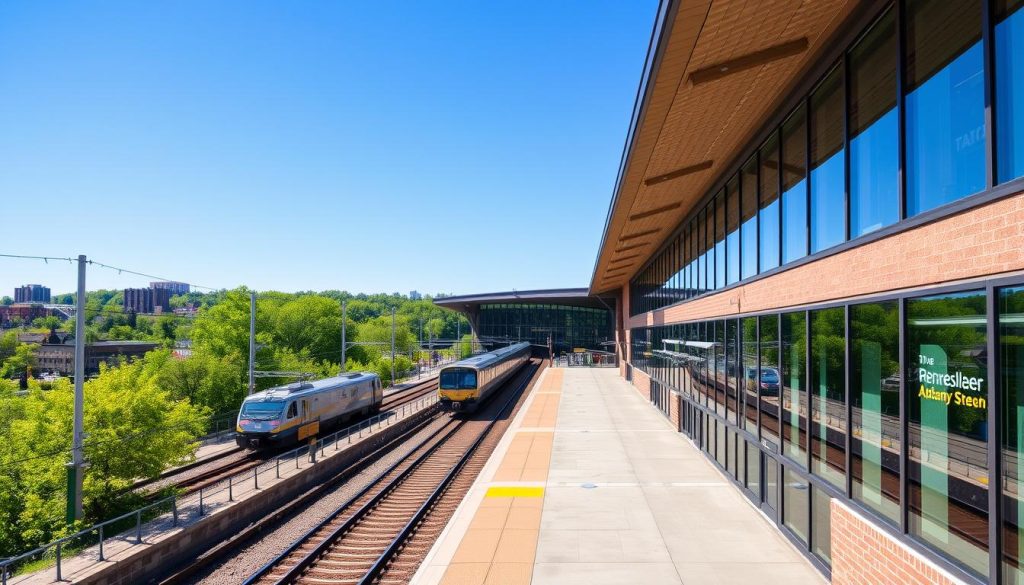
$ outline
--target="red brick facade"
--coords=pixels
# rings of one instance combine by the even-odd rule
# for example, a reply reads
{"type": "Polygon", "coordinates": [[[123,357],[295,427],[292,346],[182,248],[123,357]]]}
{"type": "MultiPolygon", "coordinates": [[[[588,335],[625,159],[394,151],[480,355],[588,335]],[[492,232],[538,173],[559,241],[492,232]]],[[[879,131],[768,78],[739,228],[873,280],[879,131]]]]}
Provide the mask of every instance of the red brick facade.
{"type": "Polygon", "coordinates": [[[670,392],[669,405],[669,417],[677,431],[682,431],[681,418],[681,396],[675,391],[670,392]]]}
{"type": "Polygon", "coordinates": [[[845,504],[833,499],[831,503],[831,527],[832,583],[836,585],[856,585],[867,584],[890,585],[945,585],[962,583],[952,576],[879,529],[845,504]]]}
{"type": "Polygon", "coordinates": [[[633,370],[633,379],[632,384],[645,400],[650,400],[650,377],[645,373],[635,368],[633,370]]]}
{"type": "MultiPolygon", "coordinates": [[[[795,306],[974,278],[987,277],[1024,270],[1024,192],[953,216],[827,257],[730,290],[672,307],[631,317],[628,328],[666,324],[795,306]]],[[[628,300],[627,285],[622,292],[628,300]]]]}

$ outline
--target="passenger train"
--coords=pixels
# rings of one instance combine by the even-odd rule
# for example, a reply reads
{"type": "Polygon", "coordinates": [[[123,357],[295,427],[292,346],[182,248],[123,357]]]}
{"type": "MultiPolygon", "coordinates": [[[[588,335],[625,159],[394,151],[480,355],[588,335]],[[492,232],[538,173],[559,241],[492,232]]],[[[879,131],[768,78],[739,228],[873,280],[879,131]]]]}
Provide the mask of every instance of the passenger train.
{"type": "Polygon", "coordinates": [[[379,410],[383,401],[383,388],[378,374],[365,373],[349,373],[312,382],[301,382],[268,389],[249,396],[244,400],[238,416],[235,439],[238,445],[245,448],[255,448],[299,442],[317,435],[322,427],[328,427],[346,420],[355,415],[365,415],[379,410]]]}
{"type": "Polygon", "coordinates": [[[457,411],[472,411],[530,358],[531,348],[529,343],[522,342],[490,352],[478,355],[459,361],[442,369],[439,376],[439,399],[442,409],[457,411]]]}

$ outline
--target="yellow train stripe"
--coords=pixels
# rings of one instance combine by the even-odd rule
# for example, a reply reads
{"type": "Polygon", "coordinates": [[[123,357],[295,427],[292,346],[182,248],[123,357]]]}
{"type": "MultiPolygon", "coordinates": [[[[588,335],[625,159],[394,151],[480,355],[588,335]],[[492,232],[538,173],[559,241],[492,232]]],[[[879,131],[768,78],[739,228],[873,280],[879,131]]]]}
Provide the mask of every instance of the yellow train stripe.
{"type": "Polygon", "coordinates": [[[508,486],[494,486],[489,488],[485,494],[485,497],[525,497],[530,498],[543,497],[544,493],[544,487],[508,486]]]}

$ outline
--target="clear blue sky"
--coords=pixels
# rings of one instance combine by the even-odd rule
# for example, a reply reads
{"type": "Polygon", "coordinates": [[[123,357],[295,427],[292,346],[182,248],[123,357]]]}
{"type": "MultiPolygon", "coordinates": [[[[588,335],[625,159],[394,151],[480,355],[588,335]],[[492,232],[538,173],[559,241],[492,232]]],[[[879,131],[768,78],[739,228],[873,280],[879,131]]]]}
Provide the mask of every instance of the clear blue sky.
{"type": "MultiPolygon", "coordinates": [[[[251,286],[261,290],[346,289],[355,292],[474,292],[588,285],[655,14],[656,1],[404,2],[109,1],[72,3],[25,0],[0,3],[0,253],[88,256],[102,262],[215,287],[251,286]]],[[[73,290],[76,272],[70,265],[0,259],[0,295],[11,295],[14,285],[39,282],[61,293],[73,290]]],[[[89,289],[138,286],[147,280],[96,269],[89,271],[89,289]]]]}

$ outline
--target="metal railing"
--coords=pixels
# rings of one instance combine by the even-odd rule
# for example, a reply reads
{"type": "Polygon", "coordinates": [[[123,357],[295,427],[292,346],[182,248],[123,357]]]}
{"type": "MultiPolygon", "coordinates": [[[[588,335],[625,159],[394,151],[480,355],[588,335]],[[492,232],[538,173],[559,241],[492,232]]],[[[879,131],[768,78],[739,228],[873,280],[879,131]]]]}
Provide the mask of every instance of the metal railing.
{"type": "Polygon", "coordinates": [[[378,414],[326,436],[311,444],[306,444],[279,455],[251,469],[228,477],[214,484],[183,495],[172,495],[112,519],[96,524],[32,550],[0,561],[0,585],[7,585],[17,567],[28,562],[51,558],[55,561],[56,580],[61,582],[65,553],[70,549],[77,554],[85,552],[90,546],[96,550],[84,554],[95,562],[106,560],[105,544],[110,540],[128,542],[133,545],[143,544],[146,537],[200,520],[212,510],[235,502],[236,496],[259,490],[263,481],[264,488],[282,478],[282,470],[301,470],[304,464],[315,465],[318,452],[321,459],[326,457],[329,448],[336,452],[358,440],[373,433],[374,427],[380,429],[437,405],[437,394],[432,394],[415,401],[378,414]],[[134,518],[134,527],[126,521],[134,518]]]}

